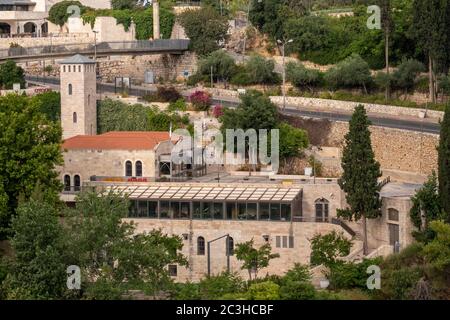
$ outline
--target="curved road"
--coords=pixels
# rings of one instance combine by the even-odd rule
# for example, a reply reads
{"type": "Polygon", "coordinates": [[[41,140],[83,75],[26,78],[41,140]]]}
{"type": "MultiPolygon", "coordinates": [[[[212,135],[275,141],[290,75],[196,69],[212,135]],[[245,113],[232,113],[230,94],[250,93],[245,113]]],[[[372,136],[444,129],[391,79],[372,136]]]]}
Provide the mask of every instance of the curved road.
{"type": "MultiPolygon", "coordinates": [[[[440,134],[440,124],[422,120],[406,119],[389,115],[375,114],[368,114],[369,118],[374,126],[400,129],[435,134],[440,134]]],[[[322,119],[326,119],[332,121],[343,121],[348,122],[351,118],[351,114],[336,112],[315,111],[307,109],[301,110],[293,106],[287,105],[285,110],[281,112],[287,115],[322,119]]],[[[54,89],[59,89],[59,78],[37,77],[26,77],[27,81],[42,84],[44,83],[58,87],[54,89]]],[[[214,95],[213,102],[215,103],[234,108],[239,104],[238,99],[218,97],[214,95]]],[[[132,87],[129,91],[130,95],[141,96],[155,92],[154,89],[142,87],[132,87]]],[[[113,84],[98,83],[98,93],[115,93],[115,88],[113,84]]],[[[183,95],[187,96],[187,92],[183,95]]]]}

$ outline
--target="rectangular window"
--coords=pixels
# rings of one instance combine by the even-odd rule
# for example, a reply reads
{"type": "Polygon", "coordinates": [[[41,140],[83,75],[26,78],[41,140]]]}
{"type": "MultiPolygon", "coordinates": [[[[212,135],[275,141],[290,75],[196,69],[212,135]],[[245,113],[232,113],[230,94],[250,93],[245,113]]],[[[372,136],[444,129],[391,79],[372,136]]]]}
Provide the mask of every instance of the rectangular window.
{"type": "Polygon", "coordinates": [[[217,220],[223,220],[223,204],[221,203],[214,203],[213,206],[213,218],[217,220]]]}
{"type": "Polygon", "coordinates": [[[180,203],[178,202],[171,202],[170,205],[170,210],[171,216],[175,219],[180,219],[180,203]]]}
{"type": "Polygon", "coordinates": [[[236,203],[226,203],[226,219],[231,220],[236,220],[237,216],[236,211],[236,203]]]}
{"type": "Polygon", "coordinates": [[[289,204],[281,204],[281,220],[284,221],[290,221],[291,219],[291,205],[289,204]]]}
{"type": "Polygon", "coordinates": [[[287,240],[288,242],[288,238],[287,236],[283,236],[282,238],[283,242],[283,245],[282,243],[283,248],[287,248],[288,247],[287,240]]]}
{"type": "Polygon", "coordinates": [[[268,203],[260,203],[259,206],[259,220],[270,220],[270,204],[268,203]]]}
{"type": "Polygon", "coordinates": [[[137,209],[138,217],[143,218],[148,216],[148,214],[147,201],[137,201],[137,209]]]}
{"type": "Polygon", "coordinates": [[[168,268],[169,276],[173,277],[177,277],[177,265],[169,265],[168,268]]]}
{"type": "Polygon", "coordinates": [[[270,216],[270,220],[277,221],[279,221],[281,219],[280,212],[280,204],[278,203],[274,203],[270,204],[270,212],[271,212],[270,216]]]}
{"type": "Polygon", "coordinates": [[[280,236],[276,236],[276,247],[279,248],[281,247],[281,237],[280,236]]]}
{"type": "Polygon", "coordinates": [[[390,208],[392,209],[388,209],[388,219],[392,221],[399,221],[399,212],[397,210],[390,208]]]}
{"type": "Polygon", "coordinates": [[[289,248],[294,248],[294,238],[293,236],[289,236],[289,248]]]}
{"type": "Polygon", "coordinates": [[[136,217],[138,216],[137,211],[137,205],[136,201],[132,200],[130,202],[129,213],[129,217],[131,218],[136,217]]]}
{"type": "Polygon", "coordinates": [[[158,218],[158,207],[157,209],[158,203],[155,201],[149,201],[148,204],[148,217],[151,218],[158,218]]]}
{"type": "Polygon", "coordinates": [[[193,202],[193,219],[201,219],[201,203],[199,202],[193,202]]]}
{"type": "Polygon", "coordinates": [[[241,220],[245,220],[247,219],[246,212],[246,204],[244,203],[238,203],[238,219],[241,220]]]}
{"type": "Polygon", "coordinates": [[[190,219],[190,203],[188,202],[182,202],[180,206],[180,218],[183,219],[190,219]]]}
{"type": "Polygon", "coordinates": [[[255,203],[247,203],[247,219],[250,220],[256,220],[257,218],[257,204],[255,203]]]}
{"type": "Polygon", "coordinates": [[[171,217],[169,213],[169,202],[167,201],[161,201],[160,204],[160,218],[163,219],[170,219],[171,217]]]}

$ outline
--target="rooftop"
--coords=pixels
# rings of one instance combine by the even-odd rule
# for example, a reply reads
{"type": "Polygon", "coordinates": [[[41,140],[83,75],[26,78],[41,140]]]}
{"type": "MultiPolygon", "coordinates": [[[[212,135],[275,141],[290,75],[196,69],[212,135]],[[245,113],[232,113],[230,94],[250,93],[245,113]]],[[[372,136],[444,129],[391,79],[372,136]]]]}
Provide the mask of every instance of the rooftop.
{"type": "Polygon", "coordinates": [[[105,191],[125,195],[132,199],[173,200],[189,200],[198,201],[202,200],[217,201],[264,201],[293,202],[302,191],[302,187],[282,187],[278,186],[270,187],[248,186],[226,186],[222,187],[218,186],[186,185],[162,185],[110,185],[106,186],[105,191]]]}
{"type": "Polygon", "coordinates": [[[58,63],[62,64],[93,64],[97,63],[93,60],[89,58],[79,54],[77,54],[73,56],[63,60],[58,63]]]}
{"type": "Polygon", "coordinates": [[[68,150],[83,149],[112,150],[152,150],[161,142],[170,140],[170,134],[166,132],[147,131],[149,132],[109,132],[101,135],[91,136],[81,136],[81,135],[70,138],[64,141],[63,148],[68,150]]]}

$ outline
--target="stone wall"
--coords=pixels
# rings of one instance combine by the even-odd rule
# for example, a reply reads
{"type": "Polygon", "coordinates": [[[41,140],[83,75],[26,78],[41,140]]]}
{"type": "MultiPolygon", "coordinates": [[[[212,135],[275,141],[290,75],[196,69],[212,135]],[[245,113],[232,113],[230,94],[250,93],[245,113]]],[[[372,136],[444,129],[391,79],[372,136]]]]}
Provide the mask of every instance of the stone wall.
{"type": "MultiPolygon", "coordinates": [[[[127,221],[132,220],[137,223],[137,232],[146,232],[160,228],[163,233],[183,237],[183,233],[188,235],[188,239],[183,241],[182,253],[186,256],[189,262],[189,268],[178,267],[178,275],[175,279],[179,281],[198,281],[207,274],[207,255],[197,255],[197,237],[204,237],[206,242],[228,234],[234,239],[234,245],[253,239],[256,248],[266,243],[263,236],[268,234],[273,253],[279,253],[280,257],[271,261],[269,267],[260,271],[259,276],[263,277],[267,274],[283,275],[297,263],[308,264],[310,255],[310,239],[317,233],[327,233],[333,230],[342,231],[341,227],[326,223],[294,223],[267,221],[245,221],[201,220],[170,220],[136,219],[127,219],[127,221]],[[276,236],[286,237],[294,236],[294,248],[276,248],[276,236]]],[[[217,274],[226,270],[226,241],[222,239],[211,244],[211,274],[217,274]]],[[[244,279],[248,278],[247,270],[240,270],[241,262],[237,261],[236,256],[231,256],[230,261],[231,272],[238,272],[244,279]]]]}
{"type": "Polygon", "coordinates": [[[89,36],[89,34],[84,32],[85,33],[75,33],[71,34],[59,33],[51,37],[39,37],[33,38],[29,37],[23,38],[0,38],[0,49],[9,49],[11,46],[11,44],[16,44],[22,47],[34,47],[43,46],[58,45],[77,44],[94,43],[94,39],[89,36]]]}

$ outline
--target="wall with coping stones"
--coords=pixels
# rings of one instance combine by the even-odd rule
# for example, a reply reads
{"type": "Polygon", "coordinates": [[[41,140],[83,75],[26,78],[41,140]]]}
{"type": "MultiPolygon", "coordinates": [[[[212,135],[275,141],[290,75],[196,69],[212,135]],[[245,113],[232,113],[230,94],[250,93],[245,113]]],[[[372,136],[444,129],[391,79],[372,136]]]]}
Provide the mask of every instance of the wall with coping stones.
{"type": "Polygon", "coordinates": [[[75,44],[94,43],[94,38],[90,37],[88,33],[81,33],[67,34],[62,33],[54,35],[53,37],[41,37],[33,38],[29,37],[23,38],[0,38],[0,49],[9,49],[12,43],[20,45],[22,47],[36,47],[43,46],[58,45],[75,44]]]}

